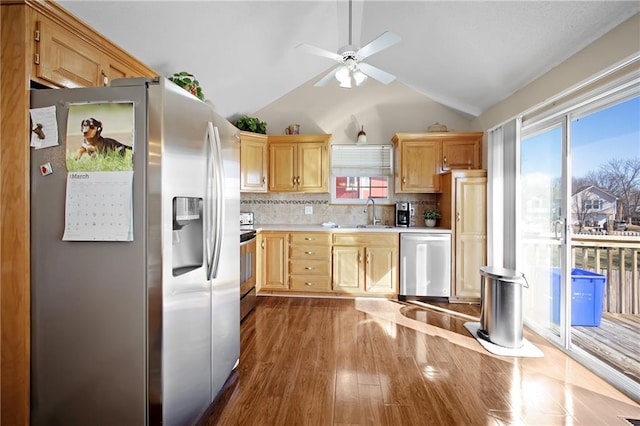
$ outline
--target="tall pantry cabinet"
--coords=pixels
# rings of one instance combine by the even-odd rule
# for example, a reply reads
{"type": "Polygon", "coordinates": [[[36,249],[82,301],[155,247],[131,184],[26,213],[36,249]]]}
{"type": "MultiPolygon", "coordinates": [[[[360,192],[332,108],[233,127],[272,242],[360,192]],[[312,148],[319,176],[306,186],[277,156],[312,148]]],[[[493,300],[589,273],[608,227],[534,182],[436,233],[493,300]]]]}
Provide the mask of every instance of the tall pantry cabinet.
{"type": "Polygon", "coordinates": [[[29,230],[30,204],[29,158],[30,154],[29,93],[32,81],[46,87],[79,87],[108,85],[112,78],[137,76],[154,77],[156,73],[69,13],[56,3],[42,0],[3,0],[0,4],[0,52],[1,58],[0,79],[0,195],[3,201],[0,205],[0,271],[1,275],[0,302],[1,319],[0,324],[0,425],[29,425],[30,397],[29,381],[30,335],[30,236],[29,230]]]}
{"type": "Polygon", "coordinates": [[[486,170],[451,170],[441,174],[442,192],[439,196],[439,205],[442,215],[439,226],[452,229],[452,290],[450,300],[454,302],[478,302],[480,298],[480,267],[486,266],[486,242],[487,238],[486,225],[487,221],[486,212],[486,192],[487,185],[486,170]]]}

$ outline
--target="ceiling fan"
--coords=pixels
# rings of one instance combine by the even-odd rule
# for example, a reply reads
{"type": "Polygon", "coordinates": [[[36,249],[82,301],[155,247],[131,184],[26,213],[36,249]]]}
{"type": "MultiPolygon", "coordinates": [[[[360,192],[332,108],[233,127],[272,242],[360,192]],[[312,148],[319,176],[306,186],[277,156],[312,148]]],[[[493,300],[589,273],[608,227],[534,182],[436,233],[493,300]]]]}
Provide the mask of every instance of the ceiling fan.
{"type": "Polygon", "coordinates": [[[335,77],[340,83],[340,87],[347,88],[351,88],[353,81],[357,87],[364,83],[369,76],[385,84],[388,84],[395,80],[395,76],[389,73],[362,61],[368,57],[397,43],[401,40],[399,36],[389,31],[385,31],[378,37],[361,48],[352,44],[352,0],[349,0],[349,44],[339,49],[336,53],[304,43],[300,44],[296,48],[312,54],[329,58],[335,60],[339,65],[333,69],[321,79],[313,85],[316,87],[321,87],[326,85],[335,77]]]}

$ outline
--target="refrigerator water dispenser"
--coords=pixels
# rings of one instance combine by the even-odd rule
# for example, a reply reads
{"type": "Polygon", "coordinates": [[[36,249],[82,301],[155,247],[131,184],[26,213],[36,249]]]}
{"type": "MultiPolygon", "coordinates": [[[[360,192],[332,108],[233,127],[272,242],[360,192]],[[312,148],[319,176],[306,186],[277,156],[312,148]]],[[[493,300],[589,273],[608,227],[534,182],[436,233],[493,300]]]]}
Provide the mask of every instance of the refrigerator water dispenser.
{"type": "Polygon", "coordinates": [[[202,198],[184,197],[175,197],[173,200],[173,225],[172,266],[173,276],[178,276],[203,266],[203,239],[204,241],[203,229],[202,206],[203,202],[202,198]]]}

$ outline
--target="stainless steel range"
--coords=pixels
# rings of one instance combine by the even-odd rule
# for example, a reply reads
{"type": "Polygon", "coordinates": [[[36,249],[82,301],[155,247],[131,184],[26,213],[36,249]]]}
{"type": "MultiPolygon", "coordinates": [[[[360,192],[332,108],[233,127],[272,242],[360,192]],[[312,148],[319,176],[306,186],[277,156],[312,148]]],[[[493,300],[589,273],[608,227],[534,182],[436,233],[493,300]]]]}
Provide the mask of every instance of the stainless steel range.
{"type": "Polygon", "coordinates": [[[254,222],[254,217],[252,212],[241,212],[240,217],[240,316],[242,321],[251,311],[254,307],[256,302],[256,232],[253,226],[254,222]]]}

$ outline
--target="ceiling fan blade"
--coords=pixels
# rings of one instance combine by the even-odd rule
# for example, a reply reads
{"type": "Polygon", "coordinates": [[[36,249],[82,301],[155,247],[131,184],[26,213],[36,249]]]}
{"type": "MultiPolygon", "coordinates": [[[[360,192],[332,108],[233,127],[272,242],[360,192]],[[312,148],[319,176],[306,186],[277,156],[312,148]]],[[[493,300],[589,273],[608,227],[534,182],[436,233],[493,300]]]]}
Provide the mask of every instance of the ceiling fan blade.
{"type": "Polygon", "coordinates": [[[384,84],[389,84],[397,78],[395,76],[369,64],[360,62],[358,65],[358,67],[362,72],[384,84]]]}
{"type": "Polygon", "coordinates": [[[336,72],[342,67],[340,66],[334,68],[321,79],[313,85],[315,86],[313,87],[322,87],[324,86],[334,79],[335,77],[336,72]]]}
{"type": "Polygon", "coordinates": [[[329,58],[339,62],[342,58],[342,56],[336,53],[310,45],[305,43],[302,43],[295,47],[298,49],[304,51],[308,53],[329,58]]]}
{"type": "Polygon", "coordinates": [[[360,59],[364,59],[399,42],[402,39],[397,35],[389,31],[386,31],[378,37],[357,51],[357,55],[360,59]]]}

